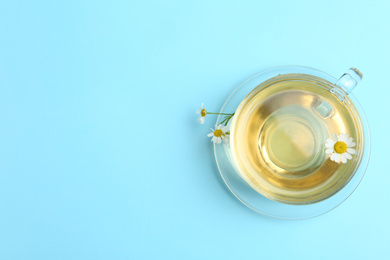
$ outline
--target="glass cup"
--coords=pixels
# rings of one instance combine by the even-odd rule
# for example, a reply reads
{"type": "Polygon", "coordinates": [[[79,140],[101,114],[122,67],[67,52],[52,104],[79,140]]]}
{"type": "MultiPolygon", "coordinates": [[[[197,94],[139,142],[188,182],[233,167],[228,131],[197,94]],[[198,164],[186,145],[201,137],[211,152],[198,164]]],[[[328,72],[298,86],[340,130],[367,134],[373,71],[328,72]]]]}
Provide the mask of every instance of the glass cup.
{"type": "Polygon", "coordinates": [[[242,202],[256,211],[268,215],[281,218],[305,218],[322,214],[337,206],[349,196],[359,183],[367,167],[370,148],[370,140],[368,126],[363,111],[351,92],[363,76],[357,69],[351,68],[338,80],[323,72],[311,68],[298,66],[284,66],[265,70],[248,79],[234,91],[223,106],[221,113],[236,112],[231,123],[230,145],[215,146],[215,153],[218,167],[223,178],[230,189],[242,202]],[[325,145],[329,138],[347,133],[357,145],[353,148],[356,152],[345,163],[332,161],[325,145]]]}

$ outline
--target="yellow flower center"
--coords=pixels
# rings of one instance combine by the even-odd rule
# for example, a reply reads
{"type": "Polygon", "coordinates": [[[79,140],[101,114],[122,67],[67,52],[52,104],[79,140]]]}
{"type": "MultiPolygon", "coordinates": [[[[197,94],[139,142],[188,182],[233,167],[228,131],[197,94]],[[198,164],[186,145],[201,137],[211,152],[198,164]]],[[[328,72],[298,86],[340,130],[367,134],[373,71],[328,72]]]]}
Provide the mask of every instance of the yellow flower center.
{"type": "Polygon", "coordinates": [[[207,113],[206,109],[203,108],[201,111],[201,116],[204,117],[208,114],[207,113]]]}
{"type": "Polygon", "coordinates": [[[336,142],[334,146],[334,151],[335,149],[336,153],[341,154],[345,153],[347,150],[347,144],[344,142],[339,141],[337,142],[336,142]]]}
{"type": "Polygon", "coordinates": [[[218,129],[214,131],[214,136],[219,137],[224,136],[226,135],[222,133],[224,132],[220,129],[218,129]]]}

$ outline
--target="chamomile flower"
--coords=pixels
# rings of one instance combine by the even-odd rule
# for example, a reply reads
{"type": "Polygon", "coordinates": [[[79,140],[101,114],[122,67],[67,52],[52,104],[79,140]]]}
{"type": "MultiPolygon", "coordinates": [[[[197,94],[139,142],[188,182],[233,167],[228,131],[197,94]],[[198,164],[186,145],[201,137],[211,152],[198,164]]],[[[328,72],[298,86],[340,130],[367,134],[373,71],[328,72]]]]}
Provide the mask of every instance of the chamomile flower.
{"type": "Polygon", "coordinates": [[[204,124],[206,115],[207,115],[207,112],[204,106],[204,103],[201,104],[202,106],[203,107],[198,109],[200,110],[195,112],[198,114],[200,114],[200,118],[199,116],[198,121],[200,124],[204,124]]]}
{"type": "Polygon", "coordinates": [[[356,150],[352,148],[356,145],[353,141],[353,139],[351,136],[350,138],[348,134],[342,134],[338,135],[338,137],[335,133],[332,140],[332,138],[328,138],[325,145],[327,149],[326,150],[326,154],[327,154],[331,155],[330,159],[335,162],[340,163],[340,159],[342,163],[347,163],[347,159],[352,159],[352,154],[356,154],[356,150]]]}
{"type": "Polygon", "coordinates": [[[223,140],[225,144],[228,144],[229,142],[228,131],[229,133],[229,128],[228,126],[224,126],[220,124],[215,126],[215,131],[214,129],[210,129],[213,131],[206,136],[211,137],[212,137],[211,141],[217,144],[220,144],[222,141],[223,140]]]}

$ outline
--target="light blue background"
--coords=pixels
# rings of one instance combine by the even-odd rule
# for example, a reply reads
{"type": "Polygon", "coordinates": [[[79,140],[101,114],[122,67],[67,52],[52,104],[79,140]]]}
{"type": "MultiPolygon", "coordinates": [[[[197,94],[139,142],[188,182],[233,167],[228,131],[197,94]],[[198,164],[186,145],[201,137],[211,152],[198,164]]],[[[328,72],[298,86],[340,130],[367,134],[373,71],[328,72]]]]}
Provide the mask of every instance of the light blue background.
{"type": "Polygon", "coordinates": [[[13,1],[1,0],[0,5],[0,259],[389,259],[389,158],[389,121],[390,1],[107,1],[13,1]],[[284,221],[264,217],[248,209],[232,195],[221,180],[214,161],[212,146],[206,135],[216,119],[210,116],[204,126],[197,124],[195,112],[202,101],[209,110],[219,110],[229,93],[248,77],[265,68],[291,64],[311,66],[337,77],[353,65],[363,71],[364,79],[354,92],[365,109],[372,131],[372,156],[367,173],[358,189],[346,202],[332,212],[317,218],[301,221],[284,221]]]}

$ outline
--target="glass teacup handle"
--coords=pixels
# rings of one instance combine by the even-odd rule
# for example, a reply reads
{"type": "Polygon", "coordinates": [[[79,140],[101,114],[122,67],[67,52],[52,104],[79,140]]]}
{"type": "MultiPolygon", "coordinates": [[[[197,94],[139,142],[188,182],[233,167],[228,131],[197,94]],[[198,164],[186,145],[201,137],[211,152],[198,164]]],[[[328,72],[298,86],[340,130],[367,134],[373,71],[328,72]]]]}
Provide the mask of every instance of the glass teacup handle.
{"type": "Polygon", "coordinates": [[[339,93],[335,93],[341,100],[344,98],[345,94],[347,95],[351,93],[352,91],[361,80],[363,77],[362,73],[357,69],[355,68],[351,68],[341,76],[335,84],[336,85],[343,91],[339,91],[339,90],[335,88],[331,89],[339,93]]]}
{"type": "MultiPolygon", "coordinates": [[[[335,84],[335,86],[330,89],[330,92],[337,96],[342,102],[346,95],[350,94],[351,92],[361,80],[363,77],[362,73],[358,69],[354,68],[351,68],[343,74],[337,81],[335,84]]],[[[331,105],[325,101],[320,101],[314,108],[321,117],[326,118],[332,116],[333,110],[331,105]]]]}

